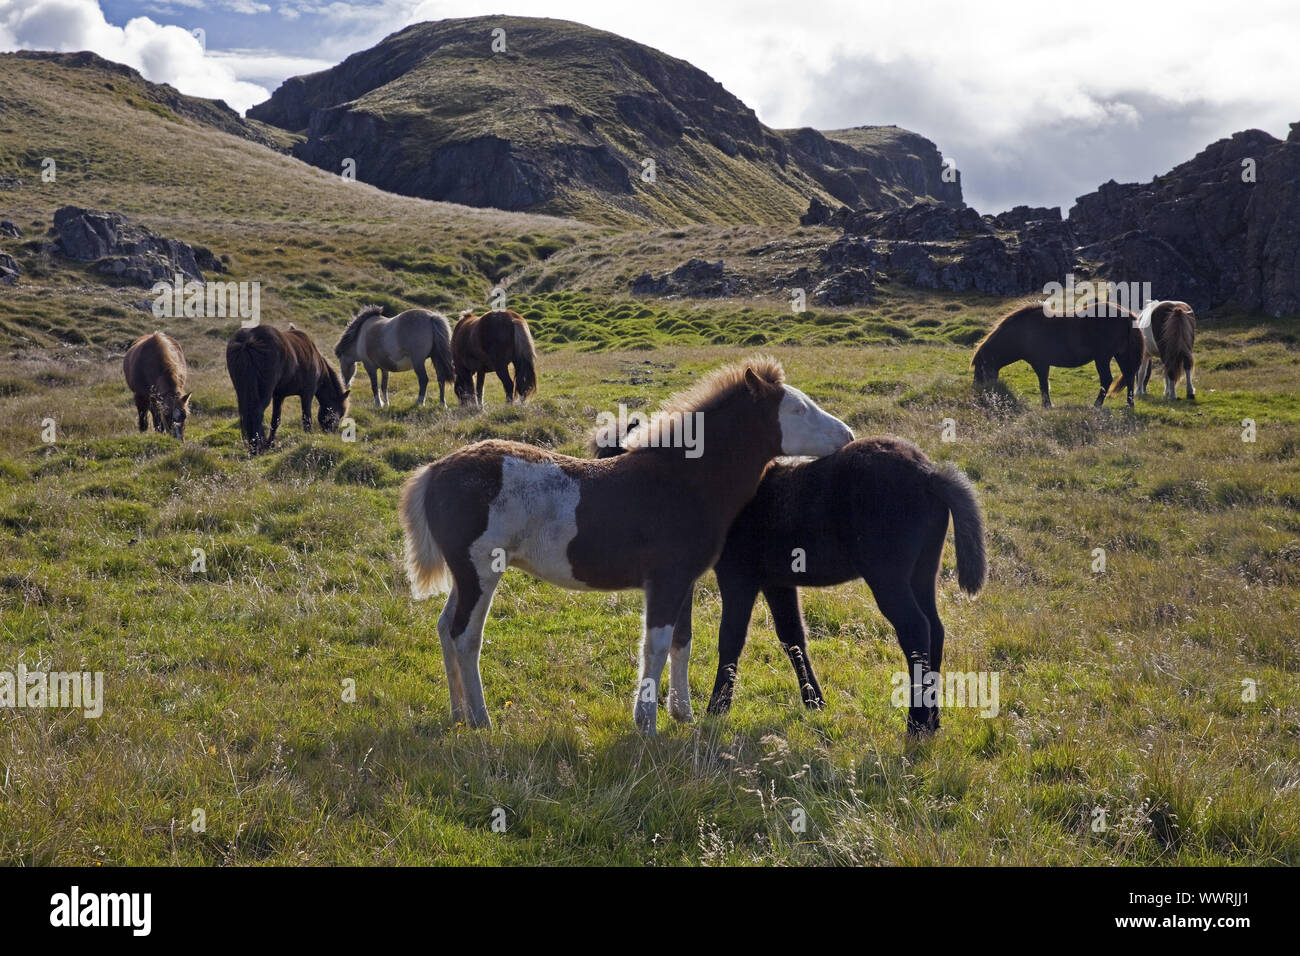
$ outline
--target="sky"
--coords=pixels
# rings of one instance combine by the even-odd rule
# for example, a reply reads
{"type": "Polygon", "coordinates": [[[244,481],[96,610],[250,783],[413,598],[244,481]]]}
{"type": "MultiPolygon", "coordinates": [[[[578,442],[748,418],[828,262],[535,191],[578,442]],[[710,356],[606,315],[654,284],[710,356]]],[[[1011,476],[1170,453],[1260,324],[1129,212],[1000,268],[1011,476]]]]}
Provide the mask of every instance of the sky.
{"type": "Polygon", "coordinates": [[[1032,0],[796,0],[653,0],[631,4],[602,0],[362,0],[354,3],[289,0],[0,0],[0,49],[91,50],[189,94],[223,99],[241,112],[264,99],[288,76],[324,69],[414,21],[498,14],[566,18],[620,34],[695,64],[744,101],[770,127],[836,128],[893,123],[928,136],[961,171],[965,199],[982,212],[999,212],[1017,204],[1063,206],[1108,180],[1144,181],[1191,157],[1216,139],[1253,127],[1283,138],[1300,118],[1300,4],[1293,0],[1255,0],[1249,3],[1098,0],[1072,6],[1032,0]]]}

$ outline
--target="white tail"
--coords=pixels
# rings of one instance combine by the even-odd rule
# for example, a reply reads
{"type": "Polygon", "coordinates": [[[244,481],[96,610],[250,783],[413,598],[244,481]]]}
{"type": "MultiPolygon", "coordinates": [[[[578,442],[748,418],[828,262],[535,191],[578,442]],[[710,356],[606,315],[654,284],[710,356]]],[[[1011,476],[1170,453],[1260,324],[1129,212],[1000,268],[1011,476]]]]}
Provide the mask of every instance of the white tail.
{"type": "Polygon", "coordinates": [[[403,487],[399,509],[399,518],[405,533],[405,564],[413,598],[419,600],[451,591],[452,578],[444,557],[431,531],[426,510],[427,493],[430,465],[425,465],[416,471],[403,487]]]}

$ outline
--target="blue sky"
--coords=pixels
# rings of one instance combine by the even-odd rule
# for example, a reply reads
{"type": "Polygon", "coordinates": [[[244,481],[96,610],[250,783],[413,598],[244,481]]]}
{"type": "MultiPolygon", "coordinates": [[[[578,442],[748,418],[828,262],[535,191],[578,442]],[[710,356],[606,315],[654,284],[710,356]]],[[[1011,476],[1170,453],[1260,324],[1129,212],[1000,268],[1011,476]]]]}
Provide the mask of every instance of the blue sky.
{"type": "Polygon", "coordinates": [[[770,126],[838,127],[894,123],[931,137],[962,171],[967,201],[990,213],[1020,203],[1066,206],[1107,179],[1147,180],[1234,131],[1256,126],[1282,138],[1300,117],[1300,60],[1293,47],[1300,34],[1300,5],[1291,0],[1258,0],[1249,4],[1099,0],[1069,7],[1030,0],[911,0],[903,4],[853,0],[666,0],[618,4],[603,0],[517,0],[506,7],[463,0],[369,0],[357,3],[290,0],[0,0],[0,49],[90,49],[194,95],[222,98],[241,111],[263,99],[286,77],[325,68],[414,21],[501,13],[569,19],[625,35],[696,64],[741,98],[770,126]],[[204,46],[189,33],[201,27],[204,46]]]}

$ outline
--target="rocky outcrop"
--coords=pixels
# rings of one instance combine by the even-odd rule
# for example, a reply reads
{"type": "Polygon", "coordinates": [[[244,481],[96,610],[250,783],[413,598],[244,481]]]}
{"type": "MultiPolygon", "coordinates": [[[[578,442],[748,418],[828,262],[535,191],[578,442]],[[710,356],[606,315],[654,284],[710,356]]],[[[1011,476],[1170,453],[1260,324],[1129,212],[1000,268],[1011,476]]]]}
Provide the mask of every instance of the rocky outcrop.
{"type": "Polygon", "coordinates": [[[9,220],[0,221],[0,235],[9,238],[22,238],[23,232],[17,225],[9,220]]]}
{"type": "Polygon", "coordinates": [[[697,67],[624,38],[564,21],[497,16],[414,24],[323,72],[289,79],[247,116],[301,136],[294,155],[329,171],[340,172],[346,159],[354,161],[357,178],[397,193],[472,205],[573,215],[590,220],[790,222],[811,196],[872,209],[893,209],[923,198],[960,205],[960,183],[945,181],[940,153],[927,139],[894,127],[867,127],[823,134],[813,130],[775,131],[762,124],[752,110],[697,67]],[[505,50],[492,51],[493,30],[504,30],[505,50]]]}
{"type": "Polygon", "coordinates": [[[66,205],[55,212],[49,247],[51,252],[70,260],[95,264],[97,270],[122,281],[148,287],[159,281],[171,282],[179,274],[190,280],[203,281],[203,269],[219,273],[224,271],[220,262],[207,248],[160,236],[145,227],[131,223],[120,213],[106,213],[66,205]]]}
{"type": "Polygon", "coordinates": [[[699,259],[690,259],[670,272],[656,277],[650,273],[643,273],[630,283],[631,294],[639,296],[707,298],[731,297],[748,293],[747,283],[739,276],[728,274],[723,261],[711,262],[699,259]]]}
{"type": "Polygon", "coordinates": [[[17,284],[18,280],[22,273],[22,269],[15,259],[10,255],[6,253],[0,252],[0,285],[12,286],[17,284]]]}
{"type": "Polygon", "coordinates": [[[1084,244],[1078,256],[1111,281],[1150,282],[1154,297],[1184,299],[1200,310],[1226,305],[1276,316],[1300,314],[1300,124],[1293,124],[1287,141],[1281,141],[1260,130],[1249,130],[1218,141],[1187,162],[1145,184],[1105,183],[1096,192],[1080,197],[1069,213],[1069,223],[1084,244]]]}

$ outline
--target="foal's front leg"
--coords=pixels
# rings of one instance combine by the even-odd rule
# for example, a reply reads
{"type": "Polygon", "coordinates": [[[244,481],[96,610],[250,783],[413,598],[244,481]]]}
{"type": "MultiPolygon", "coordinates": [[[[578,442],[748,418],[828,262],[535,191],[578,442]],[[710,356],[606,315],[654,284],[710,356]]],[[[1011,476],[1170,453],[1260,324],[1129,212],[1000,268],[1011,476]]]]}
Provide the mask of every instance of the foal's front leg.
{"type": "Polygon", "coordinates": [[[270,431],[265,444],[269,446],[274,443],[277,431],[280,423],[282,406],[285,397],[277,395],[273,397],[271,418],[270,423],[270,431]]]}
{"type": "Polygon", "coordinates": [[[311,409],[313,397],[311,393],[304,393],[300,397],[302,412],[302,424],[304,432],[311,433],[311,409]]]}
{"type": "Polygon", "coordinates": [[[674,628],[683,604],[690,594],[693,582],[689,579],[683,581],[678,571],[651,577],[645,586],[646,603],[644,635],[640,664],[640,675],[634,706],[634,719],[637,730],[652,737],[657,731],[657,705],[659,686],[672,642],[674,628]]]}
{"type": "Polygon", "coordinates": [[[377,367],[366,363],[365,368],[369,378],[376,407],[381,409],[383,405],[377,374],[377,367]]]}

